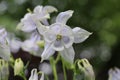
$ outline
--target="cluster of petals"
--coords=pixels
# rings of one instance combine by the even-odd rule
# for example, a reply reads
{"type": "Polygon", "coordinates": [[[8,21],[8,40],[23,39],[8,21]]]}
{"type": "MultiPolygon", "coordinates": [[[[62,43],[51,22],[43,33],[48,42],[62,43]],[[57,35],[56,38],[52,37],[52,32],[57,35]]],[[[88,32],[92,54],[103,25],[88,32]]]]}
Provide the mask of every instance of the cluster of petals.
{"type": "Polygon", "coordinates": [[[57,17],[56,18],[56,22],[50,25],[48,30],[45,31],[43,35],[46,43],[45,46],[45,48],[41,56],[42,58],[42,60],[47,59],[52,55],[56,52],[54,51],[59,51],[59,52],[63,59],[64,59],[68,62],[73,63],[74,59],[75,52],[74,51],[73,46],[72,48],[73,43],[80,43],[87,39],[91,33],[85,30],[80,28],[81,27],[76,27],[72,29],[70,26],[66,25],[67,20],[71,17],[72,17],[73,11],[71,10],[70,10],[63,12],[59,13],[57,17]]]}
{"type": "Polygon", "coordinates": [[[68,19],[72,17],[74,11],[70,10],[64,12],[60,12],[56,18],[56,19],[55,23],[49,24],[50,23],[46,20],[49,19],[50,19],[50,13],[57,11],[57,9],[51,6],[44,6],[46,7],[40,6],[38,6],[34,8],[33,12],[27,13],[21,21],[18,26],[17,29],[19,29],[25,32],[32,33],[32,34],[35,33],[37,34],[32,37],[33,38],[27,39],[24,43],[23,41],[22,49],[26,51],[34,53],[36,54],[34,55],[38,55],[38,53],[35,53],[36,51],[36,50],[40,52],[39,48],[38,50],[38,45],[35,43],[42,40],[45,41],[44,50],[43,49],[42,54],[39,53],[39,56],[40,54],[42,60],[46,60],[56,52],[54,51],[58,51],[62,57],[62,58],[71,63],[73,63],[74,59],[75,52],[74,51],[73,46],[72,48],[73,43],[80,43],[87,39],[91,33],[79,27],[76,27],[72,29],[70,26],[66,25],[68,19]]]}

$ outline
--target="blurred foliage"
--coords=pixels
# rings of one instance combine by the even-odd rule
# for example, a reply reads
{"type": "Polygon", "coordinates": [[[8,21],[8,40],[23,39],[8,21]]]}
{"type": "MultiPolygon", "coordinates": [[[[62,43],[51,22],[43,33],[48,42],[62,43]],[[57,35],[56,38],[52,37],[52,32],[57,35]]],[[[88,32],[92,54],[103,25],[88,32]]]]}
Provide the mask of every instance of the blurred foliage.
{"type": "MultiPolygon", "coordinates": [[[[72,17],[68,22],[67,24],[68,24],[71,26],[79,26],[93,33],[90,38],[83,43],[81,44],[75,45],[76,54],[76,58],[81,58],[86,57],[91,60],[91,62],[96,72],[96,75],[100,76],[98,73],[103,69],[107,62],[111,59],[111,55],[115,53],[114,52],[110,52],[118,45],[120,45],[120,34],[119,36],[120,28],[120,0],[0,0],[0,25],[7,28],[7,30],[11,32],[15,32],[15,27],[16,29],[17,24],[27,11],[27,8],[29,8],[32,10],[37,5],[51,5],[56,7],[60,12],[63,11],[70,9],[74,10],[74,13],[72,17]]],[[[120,62],[118,65],[120,66],[120,62]]],[[[116,66],[115,64],[114,66],[116,66]]],[[[107,73],[106,74],[107,76],[107,73]]]]}

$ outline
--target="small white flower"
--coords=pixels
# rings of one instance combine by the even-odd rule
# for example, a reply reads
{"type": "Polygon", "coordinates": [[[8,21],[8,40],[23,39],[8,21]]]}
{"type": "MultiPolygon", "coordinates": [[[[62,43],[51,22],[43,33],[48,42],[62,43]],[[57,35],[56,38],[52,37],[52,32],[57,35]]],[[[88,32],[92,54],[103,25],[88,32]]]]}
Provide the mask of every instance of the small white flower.
{"type": "Polygon", "coordinates": [[[0,57],[1,57],[6,60],[10,60],[10,50],[9,43],[7,37],[7,33],[5,29],[3,28],[1,29],[0,30],[0,57]]]}
{"type": "Polygon", "coordinates": [[[47,20],[48,19],[50,18],[50,14],[48,13],[51,13],[55,11],[57,11],[57,9],[51,6],[44,6],[46,7],[40,6],[36,6],[33,11],[33,13],[28,13],[23,17],[25,18],[22,18],[20,23],[18,24],[17,29],[19,29],[25,32],[30,32],[34,31],[37,27],[37,22],[41,22],[45,25],[49,25],[49,24],[47,20]]]}
{"type": "MultiPolygon", "coordinates": [[[[32,69],[31,74],[29,78],[29,80],[38,80],[38,76],[37,69],[32,69]]],[[[42,73],[40,80],[44,80],[44,73],[42,73]]]]}
{"type": "Polygon", "coordinates": [[[83,41],[88,38],[88,37],[90,34],[90,33],[82,29],[77,27],[77,28],[72,29],[68,26],[66,24],[67,20],[71,17],[72,17],[73,11],[71,10],[67,10],[69,11],[62,12],[59,14],[58,15],[56,18],[56,23],[55,23],[51,25],[50,26],[48,30],[44,32],[44,38],[47,44],[48,44],[50,45],[45,45],[45,48],[41,56],[42,58],[42,60],[47,59],[52,55],[53,55],[55,51],[59,51],[61,56],[67,61],[71,63],[73,63],[75,53],[73,48],[72,45],[74,43],[79,43],[83,41]]]}
{"type": "Polygon", "coordinates": [[[34,18],[32,13],[29,13],[25,14],[24,18],[22,18],[20,23],[18,24],[17,29],[22,31],[25,32],[31,32],[35,30],[37,25],[36,26],[35,18],[34,18]]]}
{"type": "Polygon", "coordinates": [[[107,80],[120,80],[120,69],[116,68],[112,69],[110,69],[109,72],[109,79],[107,80]]]}

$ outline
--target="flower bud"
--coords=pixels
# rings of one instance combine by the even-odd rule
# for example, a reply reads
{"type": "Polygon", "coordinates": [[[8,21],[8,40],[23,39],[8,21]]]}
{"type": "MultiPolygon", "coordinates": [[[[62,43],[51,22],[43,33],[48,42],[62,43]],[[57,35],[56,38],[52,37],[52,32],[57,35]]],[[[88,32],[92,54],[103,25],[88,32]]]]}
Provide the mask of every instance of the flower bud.
{"type": "Polygon", "coordinates": [[[95,77],[94,72],[92,66],[88,61],[87,59],[80,59],[82,60],[78,61],[78,67],[80,71],[84,74],[84,80],[95,80],[95,77]]]}
{"type": "MultiPolygon", "coordinates": [[[[38,78],[38,74],[37,69],[32,69],[31,74],[29,78],[29,80],[39,80],[38,78]]],[[[44,73],[42,72],[40,73],[42,74],[40,80],[45,80],[44,79],[44,73]]]]}
{"type": "Polygon", "coordinates": [[[14,69],[14,75],[17,75],[21,76],[24,72],[24,64],[22,60],[20,59],[22,58],[19,58],[15,60],[14,69]]]}
{"type": "Polygon", "coordinates": [[[8,62],[4,61],[6,60],[0,59],[0,80],[8,80],[9,74],[8,62]]]}

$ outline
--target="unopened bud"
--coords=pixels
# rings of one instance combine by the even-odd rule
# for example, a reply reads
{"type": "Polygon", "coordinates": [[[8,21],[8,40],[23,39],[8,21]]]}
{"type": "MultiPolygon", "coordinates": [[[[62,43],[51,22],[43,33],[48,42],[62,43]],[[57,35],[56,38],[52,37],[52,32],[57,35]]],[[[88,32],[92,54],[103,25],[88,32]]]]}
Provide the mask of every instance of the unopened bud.
{"type": "Polygon", "coordinates": [[[15,60],[14,69],[14,75],[17,75],[21,76],[24,72],[24,64],[22,60],[20,59],[22,58],[19,58],[15,60]]]}
{"type": "Polygon", "coordinates": [[[88,61],[87,59],[80,59],[82,60],[78,61],[78,66],[80,70],[84,75],[84,79],[87,80],[95,80],[95,77],[94,72],[92,66],[88,61]]]}

